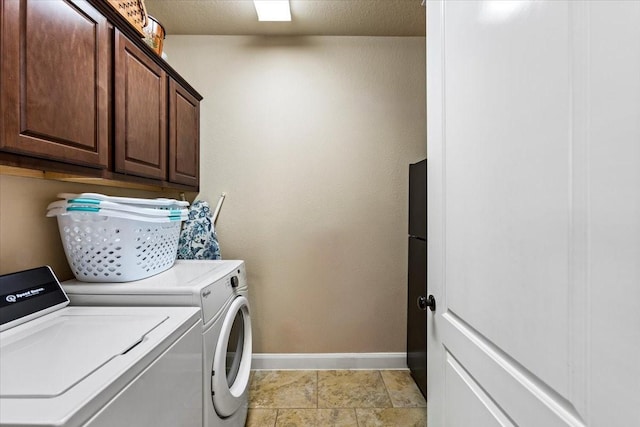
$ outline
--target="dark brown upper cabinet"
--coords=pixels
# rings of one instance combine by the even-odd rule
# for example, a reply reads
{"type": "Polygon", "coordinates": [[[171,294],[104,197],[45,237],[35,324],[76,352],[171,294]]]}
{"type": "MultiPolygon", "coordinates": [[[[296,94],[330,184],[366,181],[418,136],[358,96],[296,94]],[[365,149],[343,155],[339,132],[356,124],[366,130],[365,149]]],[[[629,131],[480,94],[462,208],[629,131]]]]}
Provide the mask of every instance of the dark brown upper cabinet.
{"type": "Polygon", "coordinates": [[[167,73],[149,58],[147,54],[140,49],[121,33],[116,31],[115,84],[115,172],[165,180],[167,175],[167,73]]]}
{"type": "Polygon", "coordinates": [[[169,181],[192,186],[198,186],[199,178],[199,121],[200,113],[198,100],[183,87],[170,79],[169,88],[169,181]]]}
{"type": "Polygon", "coordinates": [[[108,167],[109,125],[109,33],[107,19],[86,1],[62,0],[34,1],[17,0],[2,0],[0,6],[1,28],[0,117],[0,150],[94,168],[108,167]]]}
{"type": "Polygon", "coordinates": [[[178,73],[145,44],[132,26],[105,0],[0,0],[0,164],[38,170],[188,190],[197,190],[199,185],[199,102],[203,99],[178,73]]]}

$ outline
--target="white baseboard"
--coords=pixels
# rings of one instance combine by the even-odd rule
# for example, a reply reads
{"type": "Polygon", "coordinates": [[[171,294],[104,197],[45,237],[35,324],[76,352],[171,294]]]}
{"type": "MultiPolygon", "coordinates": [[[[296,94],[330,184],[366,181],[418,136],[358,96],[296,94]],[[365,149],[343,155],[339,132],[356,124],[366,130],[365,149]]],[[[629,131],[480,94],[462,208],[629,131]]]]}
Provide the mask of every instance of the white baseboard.
{"type": "Polygon", "coordinates": [[[407,369],[406,358],[406,353],[402,352],[396,353],[288,353],[284,354],[268,353],[263,353],[253,354],[252,361],[252,369],[259,370],[322,370],[345,369],[407,369]]]}

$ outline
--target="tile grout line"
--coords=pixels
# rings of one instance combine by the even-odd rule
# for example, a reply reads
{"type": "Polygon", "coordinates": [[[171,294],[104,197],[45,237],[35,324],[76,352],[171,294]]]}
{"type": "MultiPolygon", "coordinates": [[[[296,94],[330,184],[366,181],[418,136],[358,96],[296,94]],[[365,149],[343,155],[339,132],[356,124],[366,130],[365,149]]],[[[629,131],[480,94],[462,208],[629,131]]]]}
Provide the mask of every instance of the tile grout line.
{"type": "Polygon", "coordinates": [[[359,427],[360,427],[360,423],[358,417],[357,408],[353,408],[354,414],[356,421],[356,426],[359,427]]]}
{"type": "Polygon", "coordinates": [[[394,403],[392,398],[385,380],[384,381],[384,376],[383,376],[381,371],[379,369],[378,372],[382,381],[386,393],[388,398],[391,405],[391,408],[395,408],[396,407],[394,403]]]}

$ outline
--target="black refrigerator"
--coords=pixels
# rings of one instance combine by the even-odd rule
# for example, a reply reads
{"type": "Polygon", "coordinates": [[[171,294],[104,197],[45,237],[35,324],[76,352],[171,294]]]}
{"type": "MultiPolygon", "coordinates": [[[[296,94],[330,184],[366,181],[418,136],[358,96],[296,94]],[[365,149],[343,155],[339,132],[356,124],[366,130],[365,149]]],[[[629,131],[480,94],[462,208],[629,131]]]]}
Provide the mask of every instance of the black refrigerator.
{"type": "Polygon", "coordinates": [[[426,269],[427,265],[426,250],[426,210],[427,206],[426,169],[426,159],[417,163],[409,165],[409,193],[408,282],[407,333],[407,363],[412,376],[422,393],[426,399],[427,377],[427,292],[426,269]]]}

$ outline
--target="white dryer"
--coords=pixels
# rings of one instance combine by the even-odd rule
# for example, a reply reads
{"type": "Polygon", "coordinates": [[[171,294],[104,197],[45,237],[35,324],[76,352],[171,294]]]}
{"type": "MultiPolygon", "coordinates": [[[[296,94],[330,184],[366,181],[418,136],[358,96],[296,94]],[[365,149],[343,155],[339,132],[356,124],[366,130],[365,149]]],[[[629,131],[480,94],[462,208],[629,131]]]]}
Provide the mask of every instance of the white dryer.
{"type": "Polygon", "coordinates": [[[75,427],[140,426],[191,427],[201,425],[202,390],[200,356],[199,309],[186,307],[67,307],[68,299],[48,266],[0,277],[0,426],[54,426],[75,427]]]}
{"type": "Polygon", "coordinates": [[[252,354],[252,334],[245,267],[243,261],[222,261],[178,260],[172,268],[155,276],[140,281],[124,283],[85,283],[77,281],[69,281],[62,283],[73,305],[150,306],[190,306],[201,307],[202,318],[203,408],[203,427],[243,427],[247,417],[249,380],[252,354]]]}

